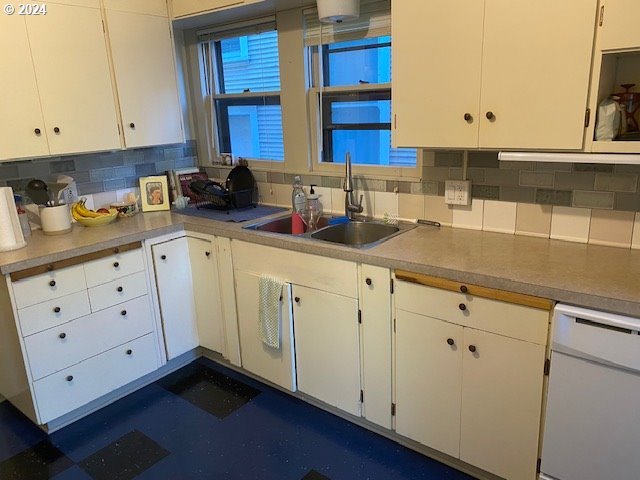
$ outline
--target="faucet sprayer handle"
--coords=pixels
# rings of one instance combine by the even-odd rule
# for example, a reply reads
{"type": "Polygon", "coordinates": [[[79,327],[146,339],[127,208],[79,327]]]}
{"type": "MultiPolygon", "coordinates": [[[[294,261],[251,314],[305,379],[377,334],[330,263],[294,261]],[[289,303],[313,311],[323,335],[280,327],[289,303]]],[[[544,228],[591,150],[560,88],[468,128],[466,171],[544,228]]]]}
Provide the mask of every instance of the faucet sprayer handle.
{"type": "Polygon", "coordinates": [[[358,207],[362,207],[363,199],[364,195],[362,194],[361,193],[359,200],[358,207]]]}

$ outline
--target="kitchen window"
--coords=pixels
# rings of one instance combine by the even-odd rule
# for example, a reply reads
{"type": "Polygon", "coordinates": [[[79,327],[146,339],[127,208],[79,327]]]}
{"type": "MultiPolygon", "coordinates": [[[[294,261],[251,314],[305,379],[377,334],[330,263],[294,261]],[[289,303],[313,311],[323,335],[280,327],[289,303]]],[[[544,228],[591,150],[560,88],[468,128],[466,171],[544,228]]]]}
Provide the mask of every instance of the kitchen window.
{"type": "Polygon", "coordinates": [[[346,153],[350,152],[354,165],[372,167],[362,172],[408,176],[417,176],[419,155],[416,149],[391,148],[391,47],[389,2],[381,1],[372,2],[362,1],[360,19],[336,25],[319,24],[314,8],[305,11],[305,41],[309,57],[311,86],[309,91],[310,119],[312,131],[316,132],[316,142],[314,168],[321,171],[334,170],[344,163],[346,153]],[[395,168],[395,173],[388,172],[388,168],[395,168]]]}
{"type": "Polygon", "coordinates": [[[238,30],[216,31],[200,35],[201,58],[204,92],[215,152],[219,156],[230,153],[234,156],[255,160],[284,161],[282,118],[280,103],[280,72],[278,50],[278,36],[273,21],[238,30]]]}

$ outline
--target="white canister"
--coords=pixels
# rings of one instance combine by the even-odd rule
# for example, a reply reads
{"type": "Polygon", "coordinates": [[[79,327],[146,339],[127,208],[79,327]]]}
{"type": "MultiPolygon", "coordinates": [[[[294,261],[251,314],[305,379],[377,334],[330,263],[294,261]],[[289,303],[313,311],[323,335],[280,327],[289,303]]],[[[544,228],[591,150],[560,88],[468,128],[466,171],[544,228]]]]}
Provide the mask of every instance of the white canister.
{"type": "Polygon", "coordinates": [[[70,210],[68,205],[57,205],[59,206],[43,207],[44,206],[39,207],[39,211],[42,229],[45,235],[58,235],[67,233],[71,231],[71,219],[70,210]]]}

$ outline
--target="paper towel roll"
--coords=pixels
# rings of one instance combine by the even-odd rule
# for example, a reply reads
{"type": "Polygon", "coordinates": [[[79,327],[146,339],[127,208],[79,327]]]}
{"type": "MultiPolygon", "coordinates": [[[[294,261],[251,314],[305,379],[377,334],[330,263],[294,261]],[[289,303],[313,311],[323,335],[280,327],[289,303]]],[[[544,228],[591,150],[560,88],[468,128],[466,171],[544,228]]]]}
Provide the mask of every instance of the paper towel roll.
{"type": "Polygon", "coordinates": [[[6,251],[18,249],[26,246],[20,225],[16,207],[13,195],[13,191],[11,187],[0,187],[0,251],[6,251]]]}

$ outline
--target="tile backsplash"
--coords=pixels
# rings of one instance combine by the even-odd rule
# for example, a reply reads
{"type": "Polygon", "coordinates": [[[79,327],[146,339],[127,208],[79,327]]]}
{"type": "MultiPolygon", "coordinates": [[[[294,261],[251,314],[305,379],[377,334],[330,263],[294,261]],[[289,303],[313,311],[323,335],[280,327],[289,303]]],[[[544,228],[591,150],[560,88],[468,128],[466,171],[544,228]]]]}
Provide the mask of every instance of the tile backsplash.
{"type": "Polygon", "coordinates": [[[69,175],[75,179],[79,195],[89,195],[138,187],[138,177],[164,173],[167,170],[197,166],[197,160],[195,142],[189,140],[187,143],[146,148],[57,157],[51,157],[0,163],[0,186],[11,186],[15,192],[22,192],[29,181],[35,178],[46,179],[59,174],[69,175]]]}

